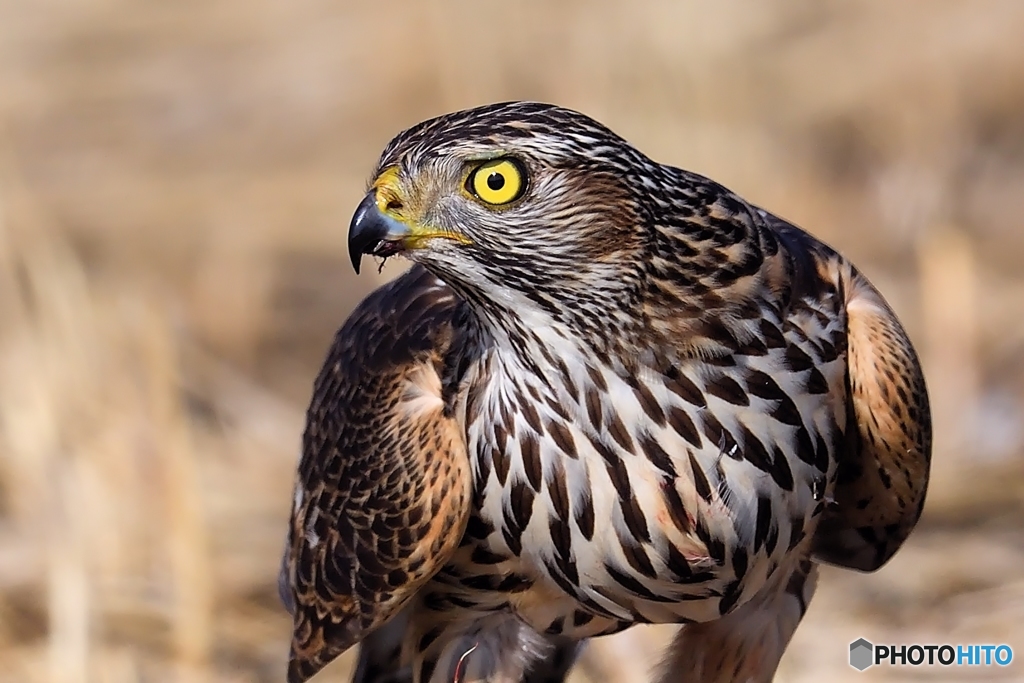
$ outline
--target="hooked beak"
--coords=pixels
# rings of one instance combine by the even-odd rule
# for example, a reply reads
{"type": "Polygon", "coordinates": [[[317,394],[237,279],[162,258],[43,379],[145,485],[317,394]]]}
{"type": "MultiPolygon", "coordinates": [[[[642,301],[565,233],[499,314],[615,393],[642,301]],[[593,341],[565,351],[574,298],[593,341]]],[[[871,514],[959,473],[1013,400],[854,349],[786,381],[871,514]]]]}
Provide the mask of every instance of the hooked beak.
{"type": "Polygon", "coordinates": [[[355,272],[359,274],[362,255],[367,254],[386,257],[403,251],[406,247],[405,241],[414,234],[411,228],[399,220],[388,215],[380,210],[375,192],[371,190],[361,202],[355,212],[349,228],[348,247],[351,261],[355,272]]]}

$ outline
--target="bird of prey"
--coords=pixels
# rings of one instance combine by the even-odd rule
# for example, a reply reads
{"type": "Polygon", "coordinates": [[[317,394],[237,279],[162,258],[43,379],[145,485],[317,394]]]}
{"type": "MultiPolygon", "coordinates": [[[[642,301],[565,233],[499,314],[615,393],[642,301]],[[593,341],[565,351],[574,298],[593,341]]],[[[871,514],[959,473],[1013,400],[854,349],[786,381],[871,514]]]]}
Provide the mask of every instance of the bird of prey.
{"type": "Polygon", "coordinates": [[[341,328],[315,385],[305,433],[280,588],[295,621],[288,681],[302,683],[346,649],[362,641],[357,681],[562,681],[580,642],[640,623],[682,624],[657,674],[662,681],[769,681],[813,594],[819,562],[873,572],[896,552],[920,518],[929,474],[931,431],[926,385],[909,337],[880,293],[848,260],[815,238],[701,175],[654,162],[609,129],[580,113],[541,103],[509,102],[456,112],[415,125],[388,143],[350,226],[347,244],[357,273],[363,255],[408,257],[413,268],[369,296],[341,328]]]}

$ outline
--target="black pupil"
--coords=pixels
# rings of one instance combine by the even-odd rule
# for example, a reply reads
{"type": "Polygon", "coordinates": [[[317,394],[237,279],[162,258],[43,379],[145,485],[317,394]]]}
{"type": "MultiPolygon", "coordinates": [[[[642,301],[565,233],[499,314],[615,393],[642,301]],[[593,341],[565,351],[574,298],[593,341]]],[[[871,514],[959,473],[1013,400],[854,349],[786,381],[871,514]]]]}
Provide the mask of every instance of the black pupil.
{"type": "Polygon", "coordinates": [[[501,173],[493,172],[487,177],[487,185],[491,190],[496,191],[500,190],[505,184],[505,178],[501,173]]]}

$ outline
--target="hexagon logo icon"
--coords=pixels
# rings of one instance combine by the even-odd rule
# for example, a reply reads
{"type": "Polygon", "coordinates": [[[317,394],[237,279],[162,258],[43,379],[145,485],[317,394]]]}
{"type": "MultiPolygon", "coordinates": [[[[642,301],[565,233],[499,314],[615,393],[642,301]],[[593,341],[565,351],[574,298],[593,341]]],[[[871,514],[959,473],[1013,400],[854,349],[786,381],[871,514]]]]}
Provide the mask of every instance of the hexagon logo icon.
{"type": "Polygon", "coordinates": [[[850,644],[850,657],[849,662],[851,666],[859,671],[863,671],[873,665],[873,644],[862,637],[850,644]]]}

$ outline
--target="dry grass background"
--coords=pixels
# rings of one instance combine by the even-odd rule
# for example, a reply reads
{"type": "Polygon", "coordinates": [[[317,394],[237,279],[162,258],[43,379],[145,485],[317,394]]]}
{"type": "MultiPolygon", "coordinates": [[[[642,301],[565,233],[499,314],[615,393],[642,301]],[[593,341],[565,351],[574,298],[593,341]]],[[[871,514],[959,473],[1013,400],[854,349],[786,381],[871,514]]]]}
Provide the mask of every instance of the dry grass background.
{"type": "MultiPolygon", "coordinates": [[[[934,484],[920,529],[893,563],[870,577],[829,570],[778,676],[783,681],[920,678],[1024,680],[1024,664],[1000,670],[876,670],[858,675],[845,665],[847,644],[861,635],[877,642],[1008,642],[1024,657],[1024,164],[1024,8],[1020,0],[819,0],[470,3],[434,0],[400,3],[252,0],[141,2],[125,0],[0,0],[0,681],[69,683],[154,681],[273,682],[282,680],[289,626],[273,590],[305,400],[330,336],[359,296],[381,280],[352,276],[344,255],[346,225],[377,154],[393,133],[427,116],[487,101],[521,98],[555,101],[597,116],[656,158],[707,174],[816,233],[855,259],[892,301],[924,355],[937,419],[934,484]]],[[[593,643],[576,680],[643,681],[666,631],[653,627],[593,643]]],[[[343,680],[351,659],[343,658],[321,680],[343,680]]]]}

